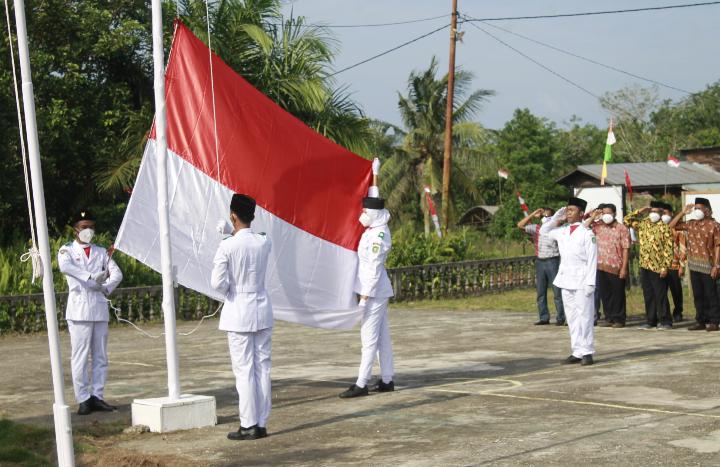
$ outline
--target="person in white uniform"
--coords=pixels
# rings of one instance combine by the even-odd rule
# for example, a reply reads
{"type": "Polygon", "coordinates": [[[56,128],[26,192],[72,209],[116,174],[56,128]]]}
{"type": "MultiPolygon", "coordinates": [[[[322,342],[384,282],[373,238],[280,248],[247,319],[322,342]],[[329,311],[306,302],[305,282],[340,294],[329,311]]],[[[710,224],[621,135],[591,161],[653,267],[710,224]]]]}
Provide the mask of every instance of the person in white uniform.
{"type": "Polygon", "coordinates": [[[392,244],[390,231],[388,225],[390,214],[384,207],[384,199],[377,197],[377,187],[373,186],[370,191],[370,196],[363,199],[363,209],[359,221],[366,229],[361,237],[358,248],[358,272],[355,284],[355,291],[359,296],[359,306],[363,312],[361,329],[362,355],[357,381],[338,396],[342,398],[352,398],[369,394],[368,383],[371,377],[372,369],[377,354],[380,364],[381,378],[373,390],[380,392],[394,391],[393,377],[394,373],[393,353],[388,318],[388,310],[389,300],[394,294],[384,263],[392,244]]]}
{"type": "Polygon", "coordinates": [[[561,258],[558,272],[553,283],[562,290],[563,304],[570,333],[572,353],[563,363],[589,365],[593,365],[594,343],[594,295],[596,280],[597,258],[597,248],[595,236],[591,230],[581,223],[587,203],[581,199],[573,197],[569,201],[567,206],[558,210],[551,220],[541,227],[541,232],[548,235],[557,242],[561,258]]]}
{"type": "Polygon", "coordinates": [[[263,233],[255,233],[249,228],[254,217],[256,203],[254,199],[244,194],[233,194],[230,206],[230,216],[232,227],[223,220],[218,223],[218,232],[229,235],[220,244],[215,256],[210,285],[225,297],[218,328],[226,332],[239,401],[240,428],[226,436],[232,440],[253,440],[267,436],[267,422],[271,407],[271,339],[274,320],[270,298],[265,287],[265,278],[272,241],[263,233]]]}
{"type": "Polygon", "coordinates": [[[81,210],[73,217],[71,224],[74,230],[75,240],[62,246],[58,253],[58,263],[60,271],[65,275],[69,289],[66,312],[66,316],[71,343],[71,368],[75,397],[79,404],[78,415],[87,415],[94,411],[112,411],[117,409],[104,401],[104,388],[107,377],[108,364],[107,351],[109,311],[107,298],[119,284],[123,277],[119,267],[111,258],[106,249],[91,242],[95,232],[95,220],[88,210],[81,210]],[[92,361],[92,379],[88,374],[89,359],[92,361]]]}

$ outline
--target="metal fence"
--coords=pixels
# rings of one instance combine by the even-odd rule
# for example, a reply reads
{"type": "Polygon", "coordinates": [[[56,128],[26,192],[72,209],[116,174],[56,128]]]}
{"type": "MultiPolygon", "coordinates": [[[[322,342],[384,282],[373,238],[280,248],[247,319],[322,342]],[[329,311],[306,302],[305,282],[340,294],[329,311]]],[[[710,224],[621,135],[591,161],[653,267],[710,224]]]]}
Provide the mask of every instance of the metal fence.
{"type": "MultiPolygon", "coordinates": [[[[535,286],[534,256],[512,258],[457,262],[395,268],[388,271],[395,293],[394,302],[404,301],[475,296],[488,292],[508,290],[535,286]]],[[[45,329],[44,299],[42,293],[24,295],[0,296],[0,334],[6,332],[36,332],[45,329]]],[[[118,315],[122,318],[140,323],[161,320],[162,286],[118,288],[111,297],[113,305],[121,310],[118,315]]],[[[178,320],[195,320],[214,311],[218,307],[218,302],[203,295],[183,287],[177,287],[175,297],[178,320]]],[[[64,312],[66,306],[68,293],[62,292],[56,295],[59,326],[65,327],[64,312]]],[[[114,311],[110,310],[111,322],[115,320],[114,311]]]]}

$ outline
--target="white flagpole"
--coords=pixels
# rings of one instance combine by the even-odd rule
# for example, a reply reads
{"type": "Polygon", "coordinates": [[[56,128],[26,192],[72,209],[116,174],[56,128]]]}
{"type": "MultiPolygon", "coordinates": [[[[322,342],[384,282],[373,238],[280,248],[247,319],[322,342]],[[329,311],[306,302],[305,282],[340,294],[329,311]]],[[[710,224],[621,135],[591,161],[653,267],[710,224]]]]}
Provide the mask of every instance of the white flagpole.
{"type": "Polygon", "coordinates": [[[179,363],[176,339],[176,324],[171,251],[169,227],[169,211],[167,179],[167,167],[166,108],[164,83],[165,77],[164,53],[163,49],[162,6],[160,0],[152,0],[153,59],[154,63],[154,86],[156,138],[155,156],[157,160],[158,209],[163,293],[162,308],[163,309],[168,379],[168,397],[172,400],[177,400],[180,396],[179,363]]]}
{"type": "Polygon", "coordinates": [[[47,223],[42,172],[34,99],[34,93],[31,74],[24,3],[24,0],[14,0],[19,59],[21,71],[22,91],[29,159],[38,243],[43,269],[43,289],[54,396],[53,410],[58,463],[61,467],[74,466],[74,455],[69,406],[65,403],[62,362],[60,348],[51,256],[47,223]]]}

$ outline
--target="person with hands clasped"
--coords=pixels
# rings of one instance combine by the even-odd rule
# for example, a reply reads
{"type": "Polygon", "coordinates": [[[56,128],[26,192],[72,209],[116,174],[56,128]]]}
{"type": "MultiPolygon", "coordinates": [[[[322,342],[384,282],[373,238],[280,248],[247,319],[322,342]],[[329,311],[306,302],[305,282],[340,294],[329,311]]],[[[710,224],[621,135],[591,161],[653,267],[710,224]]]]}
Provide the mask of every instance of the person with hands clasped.
{"type": "Polygon", "coordinates": [[[60,271],[65,275],[69,289],[66,312],[66,316],[71,344],[71,370],[75,396],[79,405],[78,415],[87,415],[94,411],[113,411],[117,409],[104,401],[104,388],[107,377],[108,362],[107,351],[109,311],[107,296],[111,294],[122,280],[122,273],[105,248],[91,243],[95,233],[95,219],[88,210],[81,210],[70,220],[74,231],[75,240],[62,246],[58,253],[58,263],[60,271]],[[92,359],[92,381],[88,375],[88,359],[92,359]]]}
{"type": "Polygon", "coordinates": [[[720,303],[717,287],[717,280],[720,275],[720,225],[712,217],[712,209],[708,199],[698,197],[693,204],[689,204],[670,221],[669,227],[677,231],[687,231],[687,259],[690,272],[690,279],[696,311],[696,323],[688,329],[692,331],[698,330],[717,331],[720,320],[720,303]],[[692,215],[692,219],[686,222],[681,221],[685,215],[692,215]]]}
{"type": "Polygon", "coordinates": [[[361,237],[358,248],[358,272],[355,284],[355,291],[359,297],[359,306],[363,313],[361,329],[362,355],[357,381],[346,390],[339,394],[339,398],[352,398],[369,394],[368,386],[376,356],[380,359],[381,378],[373,389],[379,392],[394,391],[394,371],[393,352],[388,319],[388,310],[389,300],[394,294],[385,266],[385,260],[392,247],[391,235],[388,225],[390,214],[384,207],[384,200],[378,196],[377,180],[380,164],[377,158],[373,162],[373,185],[369,190],[369,196],[363,199],[362,204],[363,209],[359,219],[365,230],[361,237]]]}
{"type": "Polygon", "coordinates": [[[587,202],[579,198],[571,197],[566,206],[557,211],[552,219],[541,226],[541,233],[546,234],[557,242],[560,255],[560,267],[553,283],[562,290],[563,304],[570,333],[572,354],[562,363],[589,365],[593,365],[594,343],[594,296],[597,266],[597,251],[596,240],[593,232],[581,223],[587,202]]]}

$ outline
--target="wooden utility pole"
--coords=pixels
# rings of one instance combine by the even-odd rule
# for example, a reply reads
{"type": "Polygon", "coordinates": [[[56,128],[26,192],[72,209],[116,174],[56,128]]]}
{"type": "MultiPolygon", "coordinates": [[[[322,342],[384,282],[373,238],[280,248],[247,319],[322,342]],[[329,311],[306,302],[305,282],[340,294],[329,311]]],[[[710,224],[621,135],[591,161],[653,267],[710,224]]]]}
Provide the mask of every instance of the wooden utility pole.
{"type": "Polygon", "coordinates": [[[452,148],[453,109],[454,89],[455,65],[455,56],[457,37],[457,0],[452,0],[452,9],[450,39],[448,83],[444,142],[444,152],[442,196],[442,211],[443,233],[446,234],[449,222],[449,203],[450,205],[449,193],[451,170],[452,148]]]}

